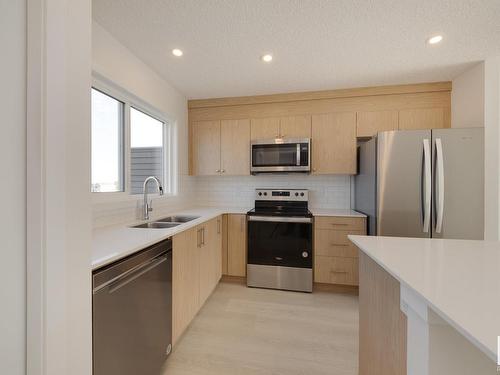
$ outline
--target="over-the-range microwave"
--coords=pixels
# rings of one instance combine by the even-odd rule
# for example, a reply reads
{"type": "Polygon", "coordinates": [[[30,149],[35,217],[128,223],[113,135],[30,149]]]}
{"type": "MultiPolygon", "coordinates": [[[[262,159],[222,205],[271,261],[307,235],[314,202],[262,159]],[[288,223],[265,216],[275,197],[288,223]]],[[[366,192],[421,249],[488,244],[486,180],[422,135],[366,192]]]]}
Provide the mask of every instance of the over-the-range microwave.
{"type": "Polygon", "coordinates": [[[310,138],[275,138],[277,139],[256,140],[251,142],[251,167],[250,169],[252,174],[265,173],[281,173],[300,172],[307,173],[311,171],[310,164],[311,157],[310,152],[310,138]]]}

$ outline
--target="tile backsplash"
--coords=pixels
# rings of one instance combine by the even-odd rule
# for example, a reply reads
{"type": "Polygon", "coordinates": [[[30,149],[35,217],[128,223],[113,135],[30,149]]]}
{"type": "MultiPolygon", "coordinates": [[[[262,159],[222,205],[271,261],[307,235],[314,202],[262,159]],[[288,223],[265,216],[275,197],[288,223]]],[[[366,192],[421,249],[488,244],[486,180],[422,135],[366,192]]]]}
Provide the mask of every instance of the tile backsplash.
{"type": "MultiPolygon", "coordinates": [[[[290,174],[284,175],[230,176],[193,176],[181,175],[179,179],[178,194],[173,197],[160,199],[153,194],[154,216],[194,206],[245,207],[250,208],[254,206],[255,188],[296,188],[309,190],[309,207],[314,208],[330,208],[347,209],[351,207],[351,177],[347,175],[331,175],[319,176],[290,174]]],[[[120,202],[112,202],[93,205],[93,228],[128,223],[142,219],[142,197],[137,197],[137,199],[120,202]]]]}
{"type": "Polygon", "coordinates": [[[236,206],[253,207],[255,198],[254,194],[255,188],[294,188],[310,190],[309,205],[313,208],[331,208],[348,209],[351,205],[351,176],[345,175],[327,175],[323,176],[301,175],[268,175],[246,176],[204,176],[192,177],[196,182],[194,186],[196,201],[199,205],[218,206],[236,206]]]}

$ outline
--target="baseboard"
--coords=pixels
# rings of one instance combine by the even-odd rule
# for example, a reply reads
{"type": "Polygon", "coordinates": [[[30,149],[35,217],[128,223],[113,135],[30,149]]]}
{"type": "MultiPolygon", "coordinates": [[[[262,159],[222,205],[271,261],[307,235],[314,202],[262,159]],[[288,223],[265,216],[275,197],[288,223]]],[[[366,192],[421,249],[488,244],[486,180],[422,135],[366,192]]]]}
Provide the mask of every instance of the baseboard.
{"type": "Polygon", "coordinates": [[[313,286],[313,292],[320,291],[337,293],[346,294],[359,295],[359,287],[357,286],[346,285],[334,284],[318,283],[314,283],[313,286]]]}
{"type": "Polygon", "coordinates": [[[240,284],[245,284],[246,286],[246,277],[237,276],[223,275],[222,274],[221,282],[235,283],[240,284]]]}

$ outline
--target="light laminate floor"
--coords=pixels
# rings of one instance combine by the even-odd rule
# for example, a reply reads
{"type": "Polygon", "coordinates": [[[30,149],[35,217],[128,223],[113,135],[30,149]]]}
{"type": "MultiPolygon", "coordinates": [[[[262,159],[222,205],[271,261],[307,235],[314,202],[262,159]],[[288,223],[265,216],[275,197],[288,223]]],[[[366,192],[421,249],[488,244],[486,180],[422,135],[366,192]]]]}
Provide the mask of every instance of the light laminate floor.
{"type": "Polygon", "coordinates": [[[178,343],[166,364],[164,375],[282,375],[350,375],[357,374],[358,331],[358,298],[352,295],[317,292],[310,294],[249,288],[241,284],[221,282],[178,343]]]}

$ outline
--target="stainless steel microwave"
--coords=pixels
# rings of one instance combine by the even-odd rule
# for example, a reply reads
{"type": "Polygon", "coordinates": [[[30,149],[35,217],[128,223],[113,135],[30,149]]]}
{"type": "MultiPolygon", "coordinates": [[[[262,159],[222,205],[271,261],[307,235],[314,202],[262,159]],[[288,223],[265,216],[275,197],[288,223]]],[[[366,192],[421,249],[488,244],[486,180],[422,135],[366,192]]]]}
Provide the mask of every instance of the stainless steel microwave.
{"type": "Polygon", "coordinates": [[[251,142],[251,174],[266,173],[281,173],[300,172],[307,173],[311,171],[310,138],[293,138],[288,139],[276,138],[278,139],[257,140],[251,142]]]}

